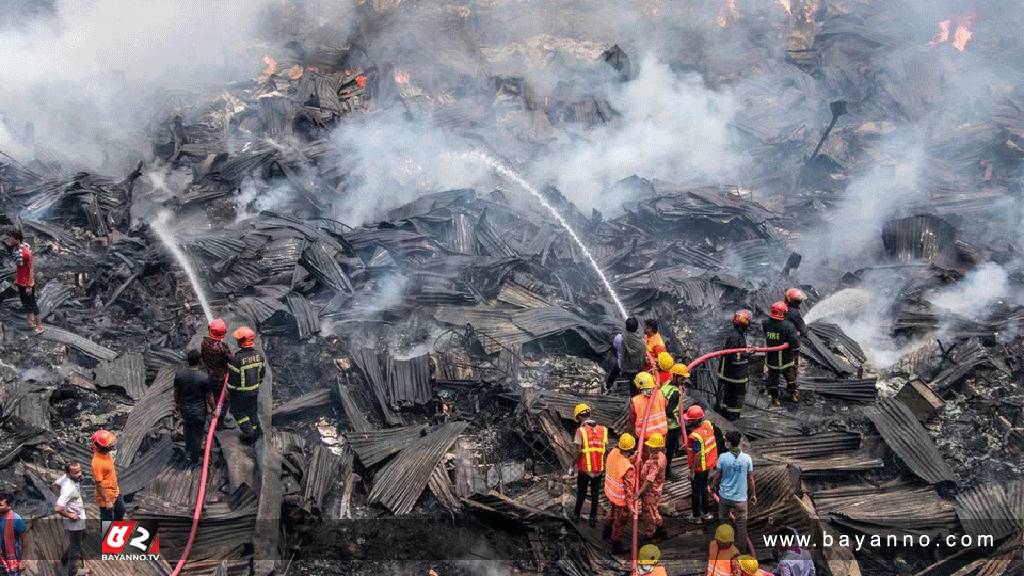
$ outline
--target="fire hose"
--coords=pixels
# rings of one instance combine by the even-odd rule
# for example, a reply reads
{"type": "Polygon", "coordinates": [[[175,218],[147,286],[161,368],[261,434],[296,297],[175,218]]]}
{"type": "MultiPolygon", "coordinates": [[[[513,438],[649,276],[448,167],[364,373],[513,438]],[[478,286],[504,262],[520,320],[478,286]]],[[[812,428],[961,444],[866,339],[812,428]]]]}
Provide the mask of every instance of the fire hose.
{"type": "MultiPolygon", "coordinates": [[[[632,507],[631,575],[638,576],[638,539],[639,517],[639,502],[635,496],[638,491],[640,482],[640,469],[642,465],[642,456],[652,402],[648,401],[645,408],[642,427],[637,442],[637,452],[634,464],[634,477],[633,486],[634,500],[632,507]]],[[[712,358],[738,353],[765,353],[786,350],[789,346],[788,342],[778,346],[770,347],[750,347],[726,349],[716,351],[705,354],[690,362],[687,366],[688,371],[692,371],[698,366],[712,358]]],[[[648,359],[652,366],[657,365],[650,353],[648,353],[648,359]]],[[[682,405],[678,409],[682,411],[682,405]]],[[[655,369],[651,368],[652,374],[655,369]]]]}
{"type": "Polygon", "coordinates": [[[227,389],[227,373],[224,379],[216,407],[207,432],[201,476],[190,532],[186,545],[170,576],[178,576],[187,561],[195,539],[204,504],[211,450],[214,434],[218,424],[227,389]]]}

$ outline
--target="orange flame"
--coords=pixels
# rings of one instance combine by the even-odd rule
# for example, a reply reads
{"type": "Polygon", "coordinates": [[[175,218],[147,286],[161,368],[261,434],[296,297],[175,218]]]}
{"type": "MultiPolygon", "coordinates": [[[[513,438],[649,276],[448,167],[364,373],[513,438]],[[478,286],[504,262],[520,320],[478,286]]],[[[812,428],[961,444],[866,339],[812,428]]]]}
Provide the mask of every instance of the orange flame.
{"type": "Polygon", "coordinates": [[[929,43],[929,45],[935,45],[949,41],[951,21],[947,19],[938,23],[939,31],[932,39],[929,43]]]}
{"type": "Polygon", "coordinates": [[[779,4],[780,4],[787,14],[792,15],[791,0],[777,0],[779,4]]]}
{"type": "Polygon", "coordinates": [[[973,33],[971,29],[976,16],[973,12],[955,17],[956,28],[952,33],[950,31],[953,25],[953,19],[942,20],[938,23],[939,31],[928,44],[933,46],[939,44],[950,42],[959,51],[964,51],[967,45],[973,38],[973,33]]]}
{"type": "Polygon", "coordinates": [[[290,80],[297,80],[301,79],[304,73],[304,70],[302,66],[298,64],[294,64],[288,71],[288,75],[290,80]]]}
{"type": "Polygon", "coordinates": [[[393,76],[396,83],[401,84],[410,84],[410,78],[409,74],[395,67],[393,76]]]}
{"type": "Polygon", "coordinates": [[[367,82],[367,77],[364,75],[358,75],[355,80],[356,84],[359,89],[365,89],[367,82]]]}
{"type": "Polygon", "coordinates": [[[278,69],[278,65],[276,61],[268,55],[264,55],[262,58],[262,62],[267,66],[263,71],[262,76],[268,78],[276,73],[278,69]]]}
{"type": "Polygon", "coordinates": [[[739,19],[739,15],[736,6],[736,0],[725,0],[716,18],[716,24],[722,28],[728,27],[732,23],[739,19]]]}

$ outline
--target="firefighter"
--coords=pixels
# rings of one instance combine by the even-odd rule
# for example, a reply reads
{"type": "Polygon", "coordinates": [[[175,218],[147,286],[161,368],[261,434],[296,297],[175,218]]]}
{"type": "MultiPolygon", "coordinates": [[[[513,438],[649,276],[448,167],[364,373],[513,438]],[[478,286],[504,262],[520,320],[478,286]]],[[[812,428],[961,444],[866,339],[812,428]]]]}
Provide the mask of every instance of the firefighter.
{"type": "Polygon", "coordinates": [[[641,547],[638,552],[637,559],[637,569],[638,573],[648,576],[668,576],[666,569],[659,563],[661,554],[660,550],[655,544],[648,544],[641,547]]]}
{"type": "Polygon", "coordinates": [[[655,319],[645,319],[643,323],[644,325],[644,339],[648,355],[655,359],[659,353],[667,351],[664,341],[659,331],[659,322],[655,319]]]}
{"type": "MultiPolygon", "coordinates": [[[[208,335],[203,338],[200,350],[203,363],[206,368],[214,398],[214,407],[219,398],[221,389],[224,384],[228,366],[233,358],[232,353],[224,339],[227,333],[227,325],[224,320],[218,318],[211,321],[208,326],[208,335]]],[[[230,395],[226,395],[219,414],[220,418],[218,428],[222,429],[228,427],[225,421],[230,407],[230,395]]]]}
{"type": "Polygon", "coordinates": [[[675,361],[671,354],[666,351],[658,354],[656,358],[657,368],[655,376],[656,376],[656,384],[659,388],[664,384],[672,380],[671,368],[675,365],[675,361]]]}
{"type": "Polygon", "coordinates": [[[738,560],[740,553],[735,544],[735,532],[732,526],[727,523],[723,523],[716,528],[714,538],[709,545],[708,558],[706,570],[706,576],[741,576],[741,571],[738,560]]]}
{"type": "Polygon", "coordinates": [[[800,310],[800,306],[806,299],[806,295],[804,291],[798,288],[789,288],[785,293],[784,300],[788,308],[786,315],[786,320],[790,321],[802,336],[806,337],[808,333],[808,329],[800,310]]]}
{"type": "Polygon", "coordinates": [[[663,451],[665,447],[665,439],[662,434],[654,433],[644,442],[645,449],[641,469],[641,485],[638,496],[640,502],[639,533],[644,539],[651,539],[662,526],[663,520],[659,511],[660,502],[664,487],[666,473],[667,461],[663,451]]]}
{"type": "Polygon", "coordinates": [[[207,374],[199,368],[201,353],[193,348],[187,352],[188,367],[176,371],[174,381],[174,394],[176,410],[182,419],[186,456],[189,466],[199,465],[202,456],[207,410],[215,407],[212,388],[207,374]]]}
{"type": "MultiPolygon", "coordinates": [[[[749,381],[748,352],[738,352],[723,356],[719,364],[719,385],[723,391],[721,404],[725,417],[730,420],[737,420],[740,416],[746,395],[747,386],[749,381]]],[[[752,313],[748,310],[742,309],[735,312],[732,321],[732,329],[723,344],[723,349],[747,348],[746,332],[750,324],[752,313]]]]}
{"type": "Polygon", "coordinates": [[[604,531],[605,537],[612,539],[614,552],[624,552],[628,547],[622,538],[629,533],[633,511],[637,509],[635,490],[635,470],[632,459],[636,446],[636,440],[630,433],[623,433],[618,440],[617,447],[611,450],[607,459],[604,486],[604,493],[609,502],[609,510],[604,531]]]}
{"type": "Polygon", "coordinates": [[[97,506],[100,510],[100,519],[104,521],[117,520],[122,520],[125,513],[125,504],[121,495],[114,460],[114,452],[117,439],[113,433],[105,429],[101,429],[94,433],[91,438],[93,450],[91,468],[95,489],[95,495],[97,506]]]}
{"type": "Polygon", "coordinates": [[[759,563],[757,559],[752,556],[746,555],[738,557],[738,561],[742,574],[746,576],[775,576],[771,573],[759,568],[759,563]]]}
{"type": "Polygon", "coordinates": [[[789,345],[788,349],[766,353],[765,363],[768,370],[767,379],[767,387],[774,406],[780,406],[780,379],[785,378],[790,399],[795,402],[799,400],[796,359],[799,353],[800,345],[799,335],[796,328],[786,318],[788,307],[784,302],[778,301],[771,305],[769,317],[763,324],[763,328],[768,348],[785,344],[789,345]]]}
{"type": "Polygon", "coordinates": [[[228,366],[228,379],[227,386],[231,401],[231,412],[239,428],[243,442],[252,443],[260,436],[261,432],[258,411],[258,394],[260,385],[266,373],[266,363],[262,354],[255,349],[255,331],[243,325],[232,333],[240,349],[228,366]]]}
{"type": "Polygon", "coordinates": [[[687,429],[687,459],[691,489],[691,513],[689,521],[693,522],[708,521],[713,519],[708,489],[710,472],[716,467],[718,460],[718,445],[715,428],[706,417],[701,405],[694,404],[689,407],[685,414],[687,429]]]}
{"type": "Polygon", "coordinates": [[[660,391],[656,389],[654,377],[648,372],[640,372],[633,381],[641,392],[630,400],[629,426],[635,431],[636,438],[642,441],[654,433],[666,435],[668,431],[668,424],[666,414],[667,401],[660,391]],[[645,428],[644,421],[644,415],[651,403],[645,428]]]}
{"type": "Polygon", "coordinates": [[[668,429],[666,436],[666,442],[665,453],[667,461],[667,479],[675,479],[671,469],[672,461],[680,445],[682,425],[681,411],[683,404],[685,389],[685,382],[689,375],[688,367],[681,363],[675,363],[669,370],[672,377],[669,381],[662,385],[660,389],[661,394],[666,398],[666,413],[668,429]]]}
{"type": "Polygon", "coordinates": [[[599,490],[604,478],[605,462],[605,454],[608,436],[607,428],[596,423],[592,416],[590,405],[581,402],[574,407],[574,417],[579,424],[574,440],[579,451],[577,465],[577,490],[573,520],[579,522],[586,495],[589,487],[591,501],[589,523],[593,527],[596,523],[599,498],[599,490]]]}

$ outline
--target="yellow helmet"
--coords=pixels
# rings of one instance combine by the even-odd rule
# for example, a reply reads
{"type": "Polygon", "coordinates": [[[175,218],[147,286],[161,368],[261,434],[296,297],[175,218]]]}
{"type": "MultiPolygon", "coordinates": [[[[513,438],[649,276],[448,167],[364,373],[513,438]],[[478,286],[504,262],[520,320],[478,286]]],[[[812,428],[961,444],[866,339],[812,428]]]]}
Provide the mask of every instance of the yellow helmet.
{"type": "Polygon", "coordinates": [[[666,351],[658,353],[657,360],[658,366],[660,370],[664,371],[668,371],[672,368],[675,363],[675,361],[671,355],[671,354],[666,351]]]}
{"type": "Polygon", "coordinates": [[[690,373],[687,365],[682,363],[676,363],[671,367],[670,372],[675,375],[679,375],[685,378],[690,378],[690,373]]]}
{"type": "Polygon", "coordinates": [[[634,436],[628,433],[624,433],[619,437],[617,445],[619,449],[625,451],[633,450],[636,446],[636,440],[634,436]]]}
{"type": "Polygon", "coordinates": [[[663,434],[656,432],[651,434],[645,442],[645,446],[652,448],[665,448],[665,438],[663,434]]]}
{"type": "Polygon", "coordinates": [[[584,403],[578,403],[574,408],[573,413],[573,417],[576,418],[583,412],[591,412],[592,410],[588,404],[584,403]]]}
{"type": "Polygon", "coordinates": [[[723,523],[716,528],[715,533],[715,539],[724,544],[732,544],[735,540],[735,535],[733,527],[729,524],[723,523]]]}
{"type": "Polygon", "coordinates": [[[655,382],[654,378],[650,373],[645,371],[646,372],[641,372],[636,375],[634,382],[638,388],[642,390],[649,389],[653,389],[655,386],[655,382]]]}
{"type": "Polygon", "coordinates": [[[638,550],[637,563],[641,565],[656,565],[660,559],[660,550],[655,544],[646,544],[638,550]]]}
{"type": "Polygon", "coordinates": [[[756,574],[759,568],[759,564],[756,558],[748,555],[743,555],[737,559],[743,574],[752,575],[756,574]]]}

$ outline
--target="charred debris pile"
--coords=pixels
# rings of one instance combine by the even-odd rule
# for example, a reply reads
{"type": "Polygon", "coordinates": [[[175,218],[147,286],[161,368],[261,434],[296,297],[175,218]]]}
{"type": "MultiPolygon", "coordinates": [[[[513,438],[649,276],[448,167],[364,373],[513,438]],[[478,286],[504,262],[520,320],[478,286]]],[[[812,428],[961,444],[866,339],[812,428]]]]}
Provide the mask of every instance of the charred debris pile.
{"type": "MultiPolygon", "coordinates": [[[[87,437],[101,425],[121,434],[118,466],[131,517],[160,519],[164,547],[173,558],[186,537],[199,472],[181,466],[170,381],[205,324],[190,285],[147,225],[160,209],[175,212],[176,232],[219,316],[256,328],[273,370],[273,393],[264,400],[268,436],[258,455],[246,450],[231,430],[218,432],[207,510],[188,570],[197,573],[299,564],[307,573],[358,573],[385,566],[473,574],[474,562],[540,574],[613,574],[623,569],[594,532],[565,520],[572,501],[571,407],[586,400],[602,422],[622,431],[627,398],[600,392],[622,318],[568,235],[515,186],[498,178],[474,189],[432,190],[356,228],[331,218],[337,204],[356,188],[334,129],[393,111],[432,123],[497,155],[509,141],[541,154],[550,134],[586,132],[621,120],[610,101],[577,88],[541,97],[523,77],[487,76],[487,54],[437,51],[430,74],[372,58],[358,48],[327,50],[291,43],[266,56],[261,77],[202,97],[162,120],[147,159],[124,177],[80,172],[48,157],[0,160],[0,190],[7,225],[24,229],[36,252],[45,334],[23,331],[10,271],[0,277],[5,296],[0,397],[0,485],[18,491],[22,514],[44,516],[52,505],[46,485],[69,458],[88,459],[87,437]],[[288,201],[261,211],[262,199],[283,191],[288,201]],[[463,80],[475,90],[451,90],[463,80]]],[[[752,46],[740,55],[771,69],[746,81],[750,105],[734,122],[752,156],[749,174],[736,184],[690,186],[637,175],[616,182],[612,191],[630,199],[620,214],[582,213],[554,187],[543,192],[582,235],[632,314],[660,320],[669,350],[683,360],[717,348],[733,309],[747,307],[760,318],[791,284],[804,287],[819,308],[804,341],[803,402],[794,408],[771,408],[755,373],[742,419],[716,423],[742,431],[755,458],[760,500],[750,519],[755,536],[781,524],[838,535],[980,533],[996,536],[995,548],[957,553],[939,549],[896,552],[903,573],[983,573],[1020,559],[1024,485],[1019,482],[1024,424],[1021,326],[1019,241],[1004,232],[1019,225],[1024,127],[1024,94],[1018,86],[989,85],[996,104],[985,112],[944,110],[944,129],[924,135],[915,194],[874,221],[851,211],[859,180],[878,171],[891,183],[905,167],[898,150],[875,146],[901,124],[922,121],[970,58],[993,57],[1006,46],[979,37],[966,47],[927,38],[908,61],[878,63],[897,41],[852,2],[799,2],[775,4],[759,40],[788,48],[768,56],[752,46]],[[983,305],[941,298],[993,265],[1002,271],[1003,293],[983,305]],[[855,257],[827,231],[842,217],[863,225],[855,257]],[[820,102],[810,121],[796,104],[820,102]],[[814,244],[830,246],[824,257],[810,255],[814,244]]],[[[686,524],[689,484],[670,481],[664,500],[670,538],[660,543],[673,573],[702,573],[707,528],[686,524]]],[[[893,556],[835,548],[817,552],[816,561],[832,574],[892,573],[893,556]]],[[[736,82],[735,63],[709,53],[681,57],[680,68],[700,69],[713,84],[736,82]]],[[[715,408],[720,390],[714,364],[695,372],[685,399],[715,408]]],[[[631,81],[637,63],[620,46],[609,46],[588,65],[631,81]]],[[[732,16],[747,7],[727,1],[705,33],[741,34],[732,16]]],[[[402,182],[401,165],[382,179],[402,182]]]]}

